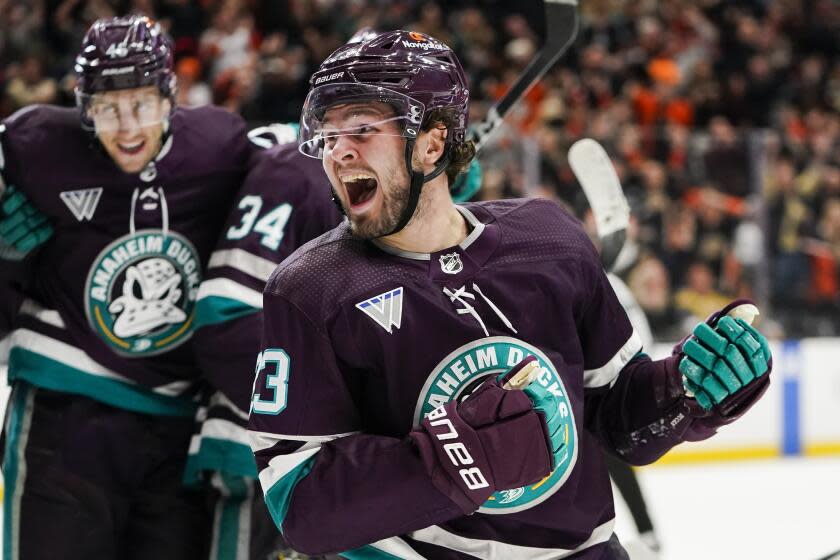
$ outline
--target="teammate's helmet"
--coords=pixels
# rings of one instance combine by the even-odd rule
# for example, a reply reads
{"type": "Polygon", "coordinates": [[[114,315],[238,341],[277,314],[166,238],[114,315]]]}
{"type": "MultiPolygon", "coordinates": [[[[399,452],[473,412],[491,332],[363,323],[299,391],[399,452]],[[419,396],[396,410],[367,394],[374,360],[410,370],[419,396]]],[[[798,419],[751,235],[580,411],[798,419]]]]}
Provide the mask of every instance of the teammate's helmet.
{"type": "MultiPolygon", "coordinates": [[[[300,149],[304,154],[314,157],[322,157],[325,134],[320,125],[325,111],[330,106],[358,101],[382,101],[394,107],[396,120],[401,135],[411,139],[416,138],[424,115],[434,109],[448,107],[455,110],[455,123],[448,129],[447,144],[464,141],[466,135],[469,94],[464,71],[459,61],[448,46],[425,34],[400,30],[378,34],[370,39],[344,45],[327,58],[310,79],[311,90],[304,104],[301,123],[300,149]]],[[[330,131],[329,136],[342,131],[330,131]]],[[[346,131],[355,134],[359,131],[346,131]]]]}
{"type": "Polygon", "coordinates": [[[75,70],[78,76],[76,91],[78,104],[82,110],[83,124],[92,125],[85,113],[86,105],[91,95],[99,92],[153,86],[157,86],[163,96],[173,99],[175,91],[175,75],[173,69],[172,43],[158,24],[145,16],[132,15],[125,17],[99,19],[90,27],[83,40],[81,50],[75,61],[75,70]]]}

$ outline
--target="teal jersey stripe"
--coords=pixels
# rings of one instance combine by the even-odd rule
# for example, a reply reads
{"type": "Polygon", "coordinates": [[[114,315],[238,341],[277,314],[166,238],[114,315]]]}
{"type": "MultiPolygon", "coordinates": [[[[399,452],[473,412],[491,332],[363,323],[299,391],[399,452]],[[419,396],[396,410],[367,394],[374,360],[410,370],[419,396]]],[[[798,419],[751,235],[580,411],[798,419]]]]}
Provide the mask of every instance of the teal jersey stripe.
{"type": "Polygon", "coordinates": [[[372,546],[367,545],[362,547],[348,551],[339,554],[340,557],[349,560],[401,560],[399,557],[383,551],[372,546]]]}
{"type": "Polygon", "coordinates": [[[82,395],[118,408],[148,414],[170,416],[194,416],[198,405],[191,400],[157,394],[144,387],[98,376],[75,368],[37,353],[20,348],[12,348],[9,357],[8,374],[10,382],[17,379],[23,379],[36,386],[56,391],[82,395]]]}
{"type": "Polygon", "coordinates": [[[300,480],[310,472],[315,459],[316,454],[306,460],[278,480],[265,494],[265,500],[270,513],[277,527],[282,531],[282,524],[288,511],[294,488],[300,480]]]}
{"type": "Polygon", "coordinates": [[[245,505],[246,515],[250,512],[250,504],[254,496],[249,491],[248,483],[240,477],[222,475],[224,483],[229,494],[224,496],[220,500],[220,512],[215,536],[216,540],[215,555],[211,560],[248,560],[248,546],[245,547],[245,558],[239,558],[239,548],[240,539],[251,539],[247,531],[240,536],[241,526],[240,519],[245,505]]]}
{"type": "Polygon", "coordinates": [[[252,451],[249,446],[234,441],[214,438],[202,437],[198,452],[189,456],[185,467],[184,480],[185,484],[190,485],[197,483],[200,479],[201,471],[216,471],[226,475],[245,477],[256,479],[258,475],[256,464],[252,451]]]}
{"type": "Polygon", "coordinates": [[[12,397],[9,403],[6,447],[4,454],[3,469],[5,492],[3,503],[3,560],[17,560],[18,532],[20,528],[12,525],[18,523],[14,510],[17,502],[18,484],[22,484],[23,480],[18,481],[20,464],[24,458],[19,455],[25,451],[25,442],[21,446],[21,439],[26,439],[28,435],[29,425],[31,421],[31,402],[32,388],[28,383],[17,383],[13,386],[12,397]]]}
{"type": "Polygon", "coordinates": [[[194,328],[197,329],[205,326],[217,324],[232,320],[244,316],[261,311],[261,310],[236,299],[228,298],[220,296],[208,296],[202,298],[196,302],[194,328]]]}

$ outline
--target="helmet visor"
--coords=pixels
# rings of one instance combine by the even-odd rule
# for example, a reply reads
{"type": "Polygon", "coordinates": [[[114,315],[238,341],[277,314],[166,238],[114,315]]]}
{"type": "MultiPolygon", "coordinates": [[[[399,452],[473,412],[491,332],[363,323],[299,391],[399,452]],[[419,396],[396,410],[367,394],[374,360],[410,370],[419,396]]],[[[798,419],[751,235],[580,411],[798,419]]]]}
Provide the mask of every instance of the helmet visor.
{"type": "Polygon", "coordinates": [[[84,122],[94,129],[97,133],[146,128],[159,125],[166,121],[169,115],[170,107],[170,101],[161,95],[157,87],[153,86],[139,88],[87,94],[77,91],[77,102],[82,109],[84,122]]]}
{"type": "Polygon", "coordinates": [[[305,155],[320,159],[333,147],[340,137],[349,136],[360,141],[371,135],[383,135],[412,138],[418,135],[425,108],[423,104],[406,95],[375,85],[352,83],[337,83],[315,87],[307,97],[302,111],[299,141],[299,150],[305,155]]]}

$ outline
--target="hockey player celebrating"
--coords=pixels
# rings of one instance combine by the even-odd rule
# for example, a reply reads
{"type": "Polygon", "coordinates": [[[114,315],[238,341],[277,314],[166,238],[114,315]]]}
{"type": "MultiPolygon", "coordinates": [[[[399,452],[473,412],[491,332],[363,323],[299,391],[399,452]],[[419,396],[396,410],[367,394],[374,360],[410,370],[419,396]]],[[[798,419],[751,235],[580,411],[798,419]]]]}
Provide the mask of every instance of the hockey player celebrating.
{"type": "Polygon", "coordinates": [[[41,106],[25,108],[2,123],[3,178],[47,217],[55,231],[32,262],[31,299],[23,302],[10,339],[9,378],[13,387],[5,433],[3,472],[5,480],[4,547],[16,558],[202,558],[207,551],[211,521],[203,492],[184,490],[181,480],[196,407],[196,387],[200,374],[187,341],[191,338],[196,297],[203,270],[246,169],[252,151],[242,119],[218,108],[174,109],[175,86],[171,45],[157,24],[142,16],[98,20],[87,33],[76,61],[78,110],[41,106]]]}
{"type": "Polygon", "coordinates": [[[307,553],[341,552],[346,558],[626,558],[613,533],[613,503],[601,445],[634,464],[650,463],[682,441],[709,438],[716,428],[739,417],[759,398],[769,383],[770,355],[765,339],[744,321],[718,314],[702,325],[667,360],[653,361],[639,353],[641,345],[608,283],[597,254],[577,221],[548,200],[521,200],[454,205],[447,187],[474,155],[465,138],[469,96],[460,62],[446,45],[422,33],[395,31],[335,51],[312,77],[301,120],[301,151],[319,158],[349,220],[295,252],[271,275],[264,293],[264,332],[251,405],[250,436],[268,509],[291,547],[307,553]],[[525,371],[532,383],[518,383],[525,371]]]}

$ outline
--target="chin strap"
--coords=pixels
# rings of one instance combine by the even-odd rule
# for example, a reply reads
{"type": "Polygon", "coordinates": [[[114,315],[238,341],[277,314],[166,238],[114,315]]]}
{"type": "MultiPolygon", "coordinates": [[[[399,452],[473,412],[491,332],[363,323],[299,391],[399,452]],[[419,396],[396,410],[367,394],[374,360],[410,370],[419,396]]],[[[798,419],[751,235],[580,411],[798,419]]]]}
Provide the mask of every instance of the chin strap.
{"type": "Polygon", "coordinates": [[[429,181],[435,178],[444,172],[450,161],[450,152],[448,147],[432,172],[427,175],[413,169],[412,158],[415,143],[415,139],[411,139],[406,142],[405,155],[405,161],[410,177],[409,197],[406,205],[395,228],[382,237],[391,235],[400,231],[409,223],[415,212],[424,183],[429,181]]]}

